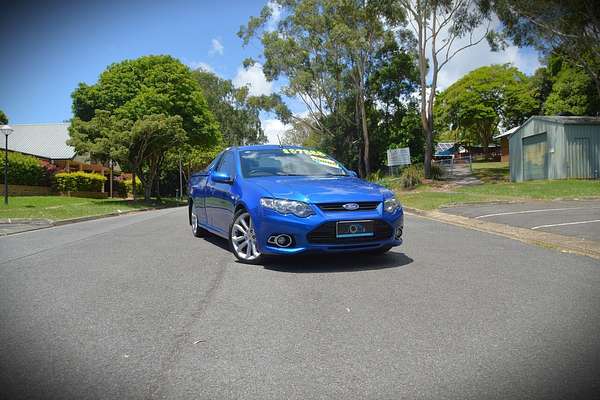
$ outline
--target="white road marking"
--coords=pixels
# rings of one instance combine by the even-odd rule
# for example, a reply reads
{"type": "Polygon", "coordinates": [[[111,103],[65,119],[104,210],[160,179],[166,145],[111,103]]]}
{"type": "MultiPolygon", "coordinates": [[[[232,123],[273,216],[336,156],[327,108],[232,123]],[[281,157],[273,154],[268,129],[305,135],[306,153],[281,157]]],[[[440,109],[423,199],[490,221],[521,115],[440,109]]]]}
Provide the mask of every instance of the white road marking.
{"type": "Polygon", "coordinates": [[[600,206],[591,206],[589,207],[573,207],[565,208],[543,209],[529,210],[523,211],[507,212],[488,214],[475,217],[475,219],[479,219],[484,218],[497,216],[512,215],[520,214],[535,213],[543,212],[558,211],[572,210],[587,209],[596,209],[600,208],[600,206]]]}
{"type": "Polygon", "coordinates": [[[580,224],[586,224],[591,223],[600,222],[600,219],[596,220],[592,220],[575,222],[562,223],[556,224],[552,224],[544,225],[533,227],[530,229],[534,230],[542,228],[554,227],[559,226],[575,225],[580,224]]]}

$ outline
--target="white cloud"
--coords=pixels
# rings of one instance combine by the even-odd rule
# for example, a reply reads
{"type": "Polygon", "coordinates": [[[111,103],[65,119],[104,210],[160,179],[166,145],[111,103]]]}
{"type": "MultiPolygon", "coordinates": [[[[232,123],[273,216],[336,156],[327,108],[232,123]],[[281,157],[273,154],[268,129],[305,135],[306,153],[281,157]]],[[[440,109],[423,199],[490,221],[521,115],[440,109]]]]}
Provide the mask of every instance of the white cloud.
{"type": "Polygon", "coordinates": [[[261,124],[264,132],[267,137],[267,143],[272,144],[279,144],[278,137],[283,138],[285,132],[290,126],[282,123],[279,119],[266,119],[262,120],[261,124]]]}
{"type": "MultiPolygon", "coordinates": [[[[479,67],[494,64],[501,64],[510,63],[526,74],[531,75],[540,64],[536,53],[530,50],[511,46],[502,51],[495,52],[491,51],[489,45],[485,39],[477,45],[464,50],[459,53],[447,64],[443,67],[438,76],[438,89],[443,90],[459,79],[465,74],[479,67]]],[[[473,38],[478,40],[485,32],[485,26],[481,26],[473,31],[473,38]]],[[[453,48],[456,49],[468,43],[468,36],[455,41],[453,48]]],[[[499,24],[495,20],[493,24],[499,24]]]]}
{"type": "Polygon", "coordinates": [[[271,16],[267,24],[267,30],[269,31],[273,31],[277,28],[277,24],[281,18],[281,6],[271,1],[269,1],[267,5],[271,10],[271,16]]]}
{"type": "Polygon", "coordinates": [[[192,70],[201,69],[210,72],[215,73],[214,68],[213,70],[212,66],[207,63],[200,61],[191,61],[186,63],[192,70]]]}
{"type": "Polygon", "coordinates": [[[219,55],[223,55],[224,51],[224,47],[221,42],[217,39],[213,38],[211,42],[211,48],[209,51],[209,55],[213,55],[217,54],[219,55]]]}
{"type": "Polygon", "coordinates": [[[257,63],[247,68],[239,67],[235,76],[232,81],[235,87],[249,86],[249,94],[253,96],[266,95],[270,95],[273,91],[273,83],[268,81],[267,80],[263,72],[261,64],[257,63]]]}

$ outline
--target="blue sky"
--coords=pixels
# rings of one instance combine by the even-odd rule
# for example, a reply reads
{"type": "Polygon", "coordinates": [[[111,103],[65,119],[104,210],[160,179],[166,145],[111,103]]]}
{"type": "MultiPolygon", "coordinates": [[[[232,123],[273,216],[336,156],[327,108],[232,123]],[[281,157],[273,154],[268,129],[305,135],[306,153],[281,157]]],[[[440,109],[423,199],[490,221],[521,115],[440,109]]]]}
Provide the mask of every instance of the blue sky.
{"type": "MultiPolygon", "coordinates": [[[[14,124],[58,122],[71,118],[71,93],[79,82],[94,83],[101,72],[111,63],[150,54],[169,54],[194,67],[203,66],[239,85],[249,84],[256,93],[270,93],[281,85],[266,82],[259,67],[245,72],[240,66],[245,57],[257,57],[260,53],[260,43],[254,42],[244,48],[236,33],[252,14],[257,16],[266,1],[210,1],[194,0],[147,1],[139,0],[115,1],[36,1],[20,0],[17,5],[3,6],[3,22],[0,26],[1,47],[3,58],[0,68],[0,107],[14,124]]],[[[487,44],[483,43],[466,54],[458,56],[439,77],[443,88],[465,73],[479,66],[494,63],[511,62],[529,75],[539,65],[536,54],[530,50],[510,48],[500,53],[490,53],[487,44]]],[[[273,115],[262,114],[263,126],[271,140],[285,128],[273,115]]],[[[293,112],[303,112],[300,102],[292,102],[291,107],[293,112]]]]}

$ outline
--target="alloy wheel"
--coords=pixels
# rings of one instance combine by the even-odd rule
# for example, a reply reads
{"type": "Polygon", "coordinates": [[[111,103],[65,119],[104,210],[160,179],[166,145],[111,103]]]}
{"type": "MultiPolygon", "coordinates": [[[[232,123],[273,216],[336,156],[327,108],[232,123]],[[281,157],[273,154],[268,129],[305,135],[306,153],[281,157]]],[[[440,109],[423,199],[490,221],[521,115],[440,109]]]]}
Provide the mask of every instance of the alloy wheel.
{"type": "Polygon", "coordinates": [[[257,259],[261,254],[258,250],[257,245],[256,234],[250,214],[247,212],[243,212],[236,218],[232,227],[230,236],[233,249],[239,258],[245,261],[252,261],[257,259]]]}

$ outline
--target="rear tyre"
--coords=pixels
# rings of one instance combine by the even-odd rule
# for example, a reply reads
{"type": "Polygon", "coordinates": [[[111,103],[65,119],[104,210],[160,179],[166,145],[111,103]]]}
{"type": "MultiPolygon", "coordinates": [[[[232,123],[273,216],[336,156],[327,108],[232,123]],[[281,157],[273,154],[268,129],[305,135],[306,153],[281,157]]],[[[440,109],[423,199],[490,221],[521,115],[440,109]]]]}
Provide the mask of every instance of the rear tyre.
{"type": "Polygon", "coordinates": [[[194,212],[190,210],[190,219],[191,223],[192,233],[195,237],[202,237],[206,236],[207,231],[200,227],[198,223],[198,219],[194,212]]]}
{"type": "Polygon", "coordinates": [[[234,218],[229,231],[229,237],[230,249],[238,260],[244,263],[251,264],[258,264],[262,262],[264,257],[258,249],[256,234],[254,228],[254,224],[250,215],[247,211],[242,209],[235,213],[234,218]]]}

